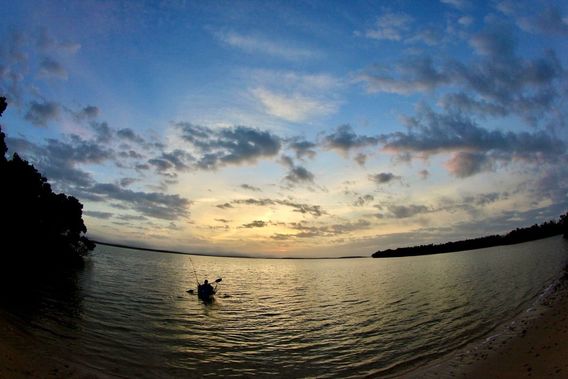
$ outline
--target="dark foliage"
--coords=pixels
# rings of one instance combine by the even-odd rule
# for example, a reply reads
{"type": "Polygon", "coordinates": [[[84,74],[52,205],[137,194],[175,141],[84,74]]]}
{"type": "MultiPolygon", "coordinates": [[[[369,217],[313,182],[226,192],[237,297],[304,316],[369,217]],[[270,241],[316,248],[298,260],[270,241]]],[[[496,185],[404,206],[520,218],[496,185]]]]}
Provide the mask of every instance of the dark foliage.
{"type": "Polygon", "coordinates": [[[478,249],[503,245],[508,245],[536,240],[562,234],[568,239],[568,212],[560,217],[560,221],[549,221],[542,224],[524,228],[518,228],[504,235],[494,235],[478,238],[452,242],[436,245],[432,244],[384,250],[376,252],[371,256],[375,258],[413,256],[444,253],[478,249]]]}
{"type": "MultiPolygon", "coordinates": [[[[3,247],[0,255],[2,271],[25,267],[30,268],[34,267],[73,266],[82,264],[84,256],[96,245],[85,237],[87,229],[82,219],[82,205],[76,198],[62,194],[55,194],[47,180],[30,164],[15,153],[11,159],[6,159],[5,155],[7,148],[4,140],[5,136],[0,130],[0,182],[0,198],[2,223],[0,243],[3,247]]],[[[5,98],[0,98],[0,116],[6,108],[5,98]]]]}

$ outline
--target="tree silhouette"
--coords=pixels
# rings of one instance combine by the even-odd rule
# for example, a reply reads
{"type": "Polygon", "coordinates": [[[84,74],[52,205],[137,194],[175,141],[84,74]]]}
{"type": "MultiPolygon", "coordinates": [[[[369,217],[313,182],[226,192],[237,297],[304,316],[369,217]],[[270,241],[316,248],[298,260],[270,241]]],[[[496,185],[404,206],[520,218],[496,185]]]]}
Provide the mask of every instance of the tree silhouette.
{"type": "MultiPolygon", "coordinates": [[[[85,255],[95,247],[94,243],[85,237],[87,229],[82,219],[82,204],[74,197],[63,194],[55,194],[47,180],[29,163],[15,153],[11,159],[6,159],[7,147],[5,141],[5,135],[0,129],[0,176],[2,184],[0,188],[0,200],[2,212],[2,235],[0,243],[5,247],[0,255],[4,264],[6,261],[12,265],[1,265],[8,270],[14,267],[30,266],[43,267],[54,264],[60,266],[81,264],[85,255]]],[[[0,117],[7,106],[5,98],[0,97],[0,117]]]]}
{"type": "Polygon", "coordinates": [[[496,246],[516,244],[563,234],[564,238],[568,238],[568,212],[560,216],[558,223],[554,220],[538,225],[536,224],[532,226],[524,228],[518,228],[504,235],[494,235],[460,241],[456,241],[439,244],[431,244],[378,251],[372,254],[373,258],[396,257],[426,255],[478,249],[496,246]]]}

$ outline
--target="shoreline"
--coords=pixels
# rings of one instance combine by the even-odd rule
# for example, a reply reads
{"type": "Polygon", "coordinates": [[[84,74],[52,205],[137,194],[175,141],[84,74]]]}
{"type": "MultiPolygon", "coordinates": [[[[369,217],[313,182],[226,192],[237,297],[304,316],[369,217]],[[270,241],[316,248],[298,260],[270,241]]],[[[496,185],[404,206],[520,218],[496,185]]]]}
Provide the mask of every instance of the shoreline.
{"type": "Polygon", "coordinates": [[[501,379],[526,378],[568,378],[568,297],[568,267],[564,269],[564,274],[542,292],[529,309],[524,310],[514,318],[503,323],[487,335],[469,343],[455,351],[424,366],[419,367],[395,377],[408,379],[421,378],[462,378],[466,379],[485,378],[501,379]]]}

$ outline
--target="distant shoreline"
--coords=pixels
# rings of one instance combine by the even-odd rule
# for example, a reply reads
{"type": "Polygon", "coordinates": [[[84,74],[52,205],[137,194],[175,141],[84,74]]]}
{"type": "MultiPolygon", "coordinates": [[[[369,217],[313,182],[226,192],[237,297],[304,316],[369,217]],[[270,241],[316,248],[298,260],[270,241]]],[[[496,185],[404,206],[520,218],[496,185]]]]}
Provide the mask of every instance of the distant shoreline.
{"type": "Polygon", "coordinates": [[[227,258],[235,258],[258,259],[276,259],[299,260],[310,260],[333,259],[352,259],[371,258],[368,256],[353,256],[331,257],[261,257],[257,257],[242,255],[232,255],[214,254],[194,253],[190,253],[173,250],[148,248],[132,246],[121,244],[99,241],[91,239],[95,244],[100,245],[109,246],[134,250],[138,250],[151,252],[172,254],[194,256],[216,257],[227,258]]]}
{"type": "Polygon", "coordinates": [[[380,250],[372,254],[372,258],[386,258],[416,256],[458,252],[474,250],[499,246],[505,246],[534,241],[555,236],[564,234],[564,238],[567,238],[567,224],[568,213],[561,216],[559,222],[553,221],[549,221],[542,224],[523,228],[518,228],[504,235],[493,235],[476,238],[450,242],[439,244],[432,244],[398,248],[394,249],[380,250]]]}

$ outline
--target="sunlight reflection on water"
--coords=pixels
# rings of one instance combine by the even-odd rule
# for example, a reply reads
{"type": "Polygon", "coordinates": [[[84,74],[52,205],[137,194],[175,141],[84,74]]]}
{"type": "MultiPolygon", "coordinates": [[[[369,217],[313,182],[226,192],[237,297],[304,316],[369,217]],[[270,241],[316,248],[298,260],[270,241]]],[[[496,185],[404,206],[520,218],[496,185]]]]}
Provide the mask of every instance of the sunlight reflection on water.
{"type": "MultiPolygon", "coordinates": [[[[196,286],[190,259],[184,255],[161,254],[99,246],[91,258],[92,263],[78,278],[79,303],[64,307],[52,307],[34,322],[33,333],[50,343],[61,345],[61,338],[65,337],[67,347],[78,361],[112,374],[147,377],[228,376],[269,375],[292,377],[341,377],[396,373],[401,367],[422,362],[447,353],[466,343],[487,333],[495,326],[525,309],[558,274],[567,261],[568,243],[559,237],[520,245],[487,249],[479,251],[409,258],[329,260],[277,260],[203,257],[192,257],[200,280],[223,277],[218,298],[212,305],[205,305],[185,290],[196,286]]],[[[42,301],[47,304],[68,301],[51,296],[48,290],[42,301]]]]}

